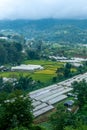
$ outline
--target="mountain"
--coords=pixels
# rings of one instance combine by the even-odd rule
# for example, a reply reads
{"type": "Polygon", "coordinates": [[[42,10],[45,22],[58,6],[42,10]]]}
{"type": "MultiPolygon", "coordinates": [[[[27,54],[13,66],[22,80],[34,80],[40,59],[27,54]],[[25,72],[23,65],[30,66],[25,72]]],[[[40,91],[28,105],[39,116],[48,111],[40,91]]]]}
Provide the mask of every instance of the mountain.
{"type": "Polygon", "coordinates": [[[87,20],[68,20],[64,19],[66,20],[50,19],[43,19],[39,20],[1,20],[0,23],[0,29],[2,33],[2,30],[7,30],[9,32],[10,30],[21,34],[25,36],[26,38],[33,39],[31,38],[37,39],[41,39],[45,41],[55,42],[64,43],[87,43],[87,20]]]}

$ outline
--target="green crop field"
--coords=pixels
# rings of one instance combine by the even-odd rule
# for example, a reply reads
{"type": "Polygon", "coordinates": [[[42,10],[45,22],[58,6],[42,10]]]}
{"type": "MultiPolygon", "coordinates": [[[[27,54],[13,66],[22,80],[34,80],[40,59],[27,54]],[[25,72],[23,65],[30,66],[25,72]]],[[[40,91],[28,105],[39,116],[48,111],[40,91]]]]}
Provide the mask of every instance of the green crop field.
{"type": "Polygon", "coordinates": [[[28,61],[24,61],[23,64],[33,64],[46,66],[47,65],[60,65],[60,66],[64,64],[61,62],[52,61],[46,60],[26,60],[28,61]]]}
{"type": "Polygon", "coordinates": [[[40,80],[41,82],[48,83],[53,80],[52,79],[55,75],[56,77],[56,69],[61,67],[65,64],[63,63],[51,61],[41,60],[30,60],[28,61],[23,62],[23,64],[30,64],[37,65],[41,65],[45,68],[42,70],[38,70],[34,72],[25,71],[19,72],[0,72],[0,76],[5,77],[17,77],[21,74],[23,74],[25,77],[25,75],[29,75],[31,77],[35,80],[40,80]]]}

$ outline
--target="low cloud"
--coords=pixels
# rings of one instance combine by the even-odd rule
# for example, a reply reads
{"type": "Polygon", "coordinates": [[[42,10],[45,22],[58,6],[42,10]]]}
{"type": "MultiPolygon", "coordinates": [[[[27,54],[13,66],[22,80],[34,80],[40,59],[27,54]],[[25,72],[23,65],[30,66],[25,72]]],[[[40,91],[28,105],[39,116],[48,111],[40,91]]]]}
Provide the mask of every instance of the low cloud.
{"type": "Polygon", "coordinates": [[[50,18],[68,18],[83,19],[87,18],[87,0],[0,0],[0,19],[33,19],[50,18]]]}

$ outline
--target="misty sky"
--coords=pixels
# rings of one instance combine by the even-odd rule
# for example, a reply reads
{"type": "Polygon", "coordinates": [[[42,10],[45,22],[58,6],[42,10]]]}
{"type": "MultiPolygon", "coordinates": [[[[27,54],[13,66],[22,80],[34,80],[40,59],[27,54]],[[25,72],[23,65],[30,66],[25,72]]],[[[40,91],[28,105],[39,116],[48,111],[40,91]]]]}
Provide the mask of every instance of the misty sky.
{"type": "Polygon", "coordinates": [[[67,18],[82,19],[86,18],[87,20],[87,0],[0,0],[0,19],[33,19],[50,18],[67,18]]]}

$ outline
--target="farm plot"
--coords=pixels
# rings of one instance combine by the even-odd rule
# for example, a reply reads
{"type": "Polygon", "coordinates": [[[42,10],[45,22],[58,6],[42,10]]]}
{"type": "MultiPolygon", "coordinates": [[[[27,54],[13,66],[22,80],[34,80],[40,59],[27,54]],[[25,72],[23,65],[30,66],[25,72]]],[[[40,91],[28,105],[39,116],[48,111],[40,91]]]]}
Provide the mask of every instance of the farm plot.
{"type": "Polygon", "coordinates": [[[67,97],[66,93],[67,93],[73,89],[71,86],[71,85],[74,81],[78,81],[78,82],[84,79],[87,80],[87,73],[83,73],[85,74],[82,74],[75,76],[74,77],[69,79],[53,85],[48,86],[48,87],[37,90],[30,93],[30,96],[33,101],[33,107],[34,105],[33,113],[35,117],[37,117],[53,109],[54,109],[54,104],[55,104],[61,101],[62,100],[66,99],[67,97]]]}
{"type": "Polygon", "coordinates": [[[49,111],[50,109],[51,111],[54,107],[53,104],[57,103],[66,98],[67,98],[67,96],[63,94],[66,93],[72,90],[72,88],[68,88],[68,87],[66,88],[60,85],[60,86],[56,84],[54,85],[52,85],[42,89],[40,89],[30,93],[30,96],[33,101],[33,107],[34,105],[33,113],[35,117],[37,117],[49,111]]]}
{"type": "Polygon", "coordinates": [[[34,80],[38,81],[38,80],[44,83],[48,84],[53,81],[52,80],[52,79],[55,75],[56,77],[56,73],[55,73],[57,69],[58,68],[59,68],[65,64],[63,63],[56,62],[52,61],[40,60],[28,60],[30,61],[26,61],[22,63],[26,65],[32,64],[33,65],[40,65],[45,69],[41,70],[35,70],[34,72],[24,71],[19,72],[21,71],[10,72],[12,71],[6,72],[0,72],[0,76],[3,77],[9,77],[7,78],[11,77],[9,78],[13,77],[17,77],[22,74],[23,75],[25,76],[28,75],[34,79],[34,80]]]}

